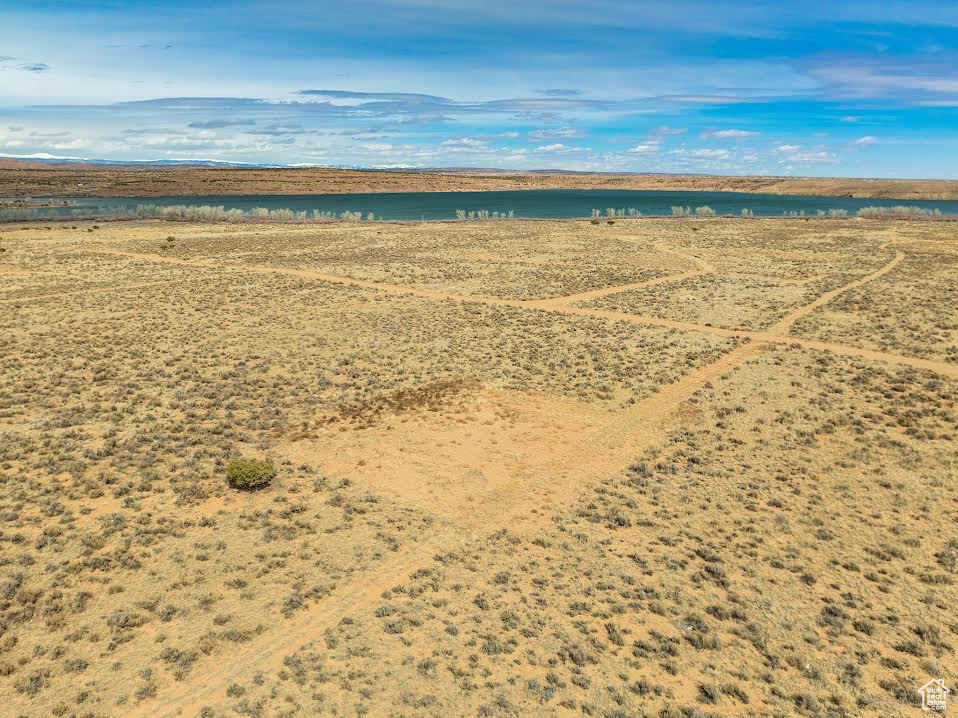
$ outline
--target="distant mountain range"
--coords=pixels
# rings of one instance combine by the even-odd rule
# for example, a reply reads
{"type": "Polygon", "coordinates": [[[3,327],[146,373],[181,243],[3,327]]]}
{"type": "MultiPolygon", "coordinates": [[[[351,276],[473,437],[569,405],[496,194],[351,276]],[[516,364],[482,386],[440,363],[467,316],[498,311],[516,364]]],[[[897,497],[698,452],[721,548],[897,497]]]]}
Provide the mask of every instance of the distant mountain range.
{"type": "MultiPolygon", "coordinates": [[[[393,168],[389,169],[367,168],[352,168],[356,169],[373,169],[377,171],[386,171],[407,172],[429,174],[480,175],[495,176],[499,175],[520,176],[548,175],[587,176],[675,176],[676,173],[636,172],[582,171],[559,169],[530,169],[526,170],[498,168],[466,167],[430,167],[426,168],[393,168]]],[[[682,172],[682,176],[705,175],[700,173],[682,172]]]]}
{"type": "Polygon", "coordinates": [[[205,159],[168,159],[146,160],[124,160],[89,158],[65,157],[40,153],[32,155],[18,155],[0,154],[0,167],[24,166],[70,165],[124,167],[175,166],[190,167],[269,168],[288,168],[287,165],[247,163],[205,159]]]}
{"type": "MultiPolygon", "coordinates": [[[[467,167],[365,167],[353,165],[323,165],[303,163],[287,164],[254,163],[204,159],[115,160],[111,159],[65,157],[45,154],[23,155],[0,154],[0,169],[59,167],[67,166],[91,168],[95,167],[119,169],[131,169],[147,167],[168,168],[197,168],[266,169],[304,169],[308,168],[407,173],[462,175],[514,176],[549,175],[592,176],[668,176],[668,173],[628,172],[598,172],[555,169],[541,169],[521,170],[501,168],[467,167]]],[[[682,173],[690,175],[695,173],[682,173]]]]}

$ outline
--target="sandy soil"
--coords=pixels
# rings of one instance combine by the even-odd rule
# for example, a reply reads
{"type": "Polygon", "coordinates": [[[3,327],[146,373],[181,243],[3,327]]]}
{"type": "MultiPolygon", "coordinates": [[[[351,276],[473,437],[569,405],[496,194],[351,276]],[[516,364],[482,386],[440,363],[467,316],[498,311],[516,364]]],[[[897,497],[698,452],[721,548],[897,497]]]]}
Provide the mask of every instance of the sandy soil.
{"type": "Polygon", "coordinates": [[[139,168],[100,166],[0,167],[0,197],[112,197],[315,194],[379,192],[514,190],[525,189],[610,189],[720,191],[752,193],[838,196],[891,199],[958,199],[958,182],[941,180],[748,177],[732,177],[697,175],[576,175],[572,174],[500,173],[470,174],[461,171],[441,173],[363,171],[322,169],[139,168]]]}
{"type": "Polygon", "coordinates": [[[596,225],[580,222],[279,225],[201,225],[153,222],[5,227],[0,234],[0,513],[0,695],[14,716],[557,715],[623,716],[912,715],[919,709],[917,689],[933,676],[955,684],[957,542],[953,537],[958,456],[958,326],[928,304],[954,309],[956,240],[944,222],[644,219],[596,225]],[[260,492],[234,491],[224,481],[226,461],[238,457],[267,457],[277,476],[260,492]]]}

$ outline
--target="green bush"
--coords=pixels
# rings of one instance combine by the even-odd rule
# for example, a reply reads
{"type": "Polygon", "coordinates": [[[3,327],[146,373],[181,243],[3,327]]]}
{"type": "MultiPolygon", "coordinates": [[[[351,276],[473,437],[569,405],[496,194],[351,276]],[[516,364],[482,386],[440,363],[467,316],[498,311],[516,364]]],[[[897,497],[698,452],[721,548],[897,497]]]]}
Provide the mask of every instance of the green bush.
{"type": "Polygon", "coordinates": [[[235,459],[228,462],[226,473],[229,486],[236,489],[247,490],[255,490],[267,486],[275,475],[275,469],[269,461],[258,459],[235,459]]]}

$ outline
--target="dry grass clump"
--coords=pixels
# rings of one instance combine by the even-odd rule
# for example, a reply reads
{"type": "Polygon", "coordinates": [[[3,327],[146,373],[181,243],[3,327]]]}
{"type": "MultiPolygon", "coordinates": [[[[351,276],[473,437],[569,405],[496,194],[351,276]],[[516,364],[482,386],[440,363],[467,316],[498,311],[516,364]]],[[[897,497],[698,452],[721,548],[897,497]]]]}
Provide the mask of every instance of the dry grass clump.
{"type": "Polygon", "coordinates": [[[362,426],[370,426],[382,420],[402,414],[419,411],[438,412],[443,410],[466,394],[474,392],[482,386],[474,379],[453,378],[435,381],[420,387],[403,388],[364,400],[340,406],[337,412],[326,418],[326,423],[349,422],[362,426]]]}

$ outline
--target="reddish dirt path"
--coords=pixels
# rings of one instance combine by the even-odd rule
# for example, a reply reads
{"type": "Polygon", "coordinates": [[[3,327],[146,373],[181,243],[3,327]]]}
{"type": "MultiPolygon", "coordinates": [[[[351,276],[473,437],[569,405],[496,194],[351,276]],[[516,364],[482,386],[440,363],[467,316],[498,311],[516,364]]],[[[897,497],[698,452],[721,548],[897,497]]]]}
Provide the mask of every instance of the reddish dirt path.
{"type": "MultiPolygon", "coordinates": [[[[195,715],[204,705],[217,705],[227,700],[226,687],[259,671],[281,670],[285,657],[345,616],[369,610],[376,605],[384,588],[399,583],[413,571],[432,562],[434,555],[460,546],[473,532],[506,525],[523,529],[536,525],[536,520],[521,524],[543,504],[543,491],[533,489],[542,482],[544,473],[524,464],[519,472],[514,464],[504,464],[498,480],[482,492],[481,506],[469,500],[468,492],[455,488],[443,495],[441,515],[430,535],[376,567],[375,571],[344,581],[328,596],[293,619],[264,634],[224,659],[214,676],[174,684],[154,700],[138,706],[131,716],[170,716],[195,715]]],[[[548,496],[553,504],[568,505],[585,489],[623,467],[644,449],[661,442],[678,419],[683,405],[698,389],[718,380],[773,343],[786,343],[915,366],[958,376],[958,366],[790,337],[783,335],[797,320],[843,293],[890,272],[905,256],[900,252],[880,269],[823,295],[813,302],[794,311],[775,325],[775,332],[722,332],[722,336],[741,336],[746,342],[710,363],[692,371],[628,409],[609,415],[597,422],[586,412],[570,412],[568,403],[557,400],[552,408],[546,399],[540,410],[555,417],[551,445],[537,447],[538,453],[568,468],[549,479],[548,496]]],[[[271,267],[229,268],[257,272],[275,272],[406,294],[529,308],[528,303],[451,295],[307,271],[271,267]]],[[[206,267],[217,265],[146,254],[116,251],[124,255],[206,267]]],[[[547,310],[592,316],[616,315],[555,305],[547,310]]],[[[716,334],[715,328],[671,322],[665,325],[716,334]]],[[[655,323],[644,317],[630,317],[638,323],[655,323]]],[[[285,447],[289,451],[303,451],[302,447],[285,447]]]]}

